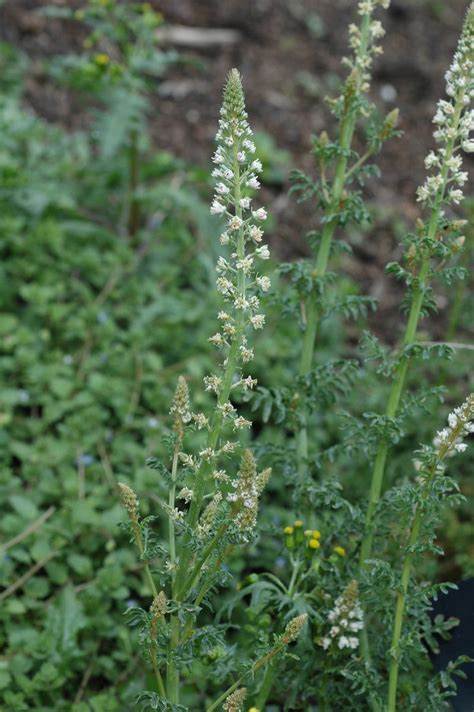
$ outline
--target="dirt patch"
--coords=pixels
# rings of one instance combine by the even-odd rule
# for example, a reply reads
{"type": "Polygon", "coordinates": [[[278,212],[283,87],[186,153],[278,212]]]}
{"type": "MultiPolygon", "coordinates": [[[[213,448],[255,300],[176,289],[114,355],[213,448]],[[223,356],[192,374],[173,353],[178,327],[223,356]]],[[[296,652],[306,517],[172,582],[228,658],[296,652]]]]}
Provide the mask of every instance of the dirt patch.
{"type": "MultiPolygon", "coordinates": [[[[188,162],[207,165],[212,149],[223,82],[229,68],[236,65],[243,74],[251,125],[273,137],[276,147],[290,152],[290,166],[312,171],[311,135],[333,125],[324,103],[324,96],[330,93],[341,70],[340,59],[347,50],[347,25],[355,16],[356,0],[182,0],[153,0],[152,5],[164,15],[170,25],[233,30],[238,41],[195,48],[183,46],[179,49],[194,62],[185,62],[174,67],[155,96],[152,132],[156,146],[170,150],[188,162]]],[[[368,184],[368,200],[377,207],[377,222],[362,241],[356,241],[356,259],[347,264],[347,271],[362,284],[364,290],[382,300],[382,320],[385,313],[397,321],[399,293],[383,275],[384,265],[397,254],[397,243],[393,233],[393,220],[413,220],[419,212],[414,199],[415,188],[424,178],[423,158],[433,144],[431,121],[437,100],[443,93],[444,74],[452,57],[467,6],[466,0],[393,0],[388,12],[379,12],[387,32],[384,42],[384,53],[375,64],[372,98],[383,112],[399,106],[403,137],[387,145],[378,160],[383,178],[368,184]]],[[[39,114],[73,129],[84,125],[87,119],[74,98],[45,79],[41,72],[41,59],[54,54],[80,50],[82,39],[81,28],[75,23],[38,17],[36,11],[47,2],[40,0],[6,0],[2,11],[1,36],[27,52],[34,60],[25,98],[39,114]]],[[[303,234],[316,223],[311,204],[298,205],[288,194],[287,178],[282,183],[265,188],[262,198],[277,218],[277,226],[271,238],[281,258],[287,259],[308,253],[303,234]]],[[[56,5],[80,7],[81,3],[56,0],[56,5]]]]}

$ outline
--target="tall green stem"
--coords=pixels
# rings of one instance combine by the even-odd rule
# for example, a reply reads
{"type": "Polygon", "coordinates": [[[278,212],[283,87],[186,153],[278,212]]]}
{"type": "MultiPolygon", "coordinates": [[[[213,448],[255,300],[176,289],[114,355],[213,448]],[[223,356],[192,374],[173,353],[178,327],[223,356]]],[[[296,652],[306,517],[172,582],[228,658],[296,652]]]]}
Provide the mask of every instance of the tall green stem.
{"type": "MultiPolygon", "coordinates": [[[[382,440],[378,447],[373,467],[365,525],[365,533],[360,552],[360,567],[364,566],[366,561],[371,555],[374,535],[373,528],[373,521],[376,508],[380,499],[389,447],[388,441],[382,440]]],[[[430,271],[431,252],[427,250],[421,262],[417,283],[413,291],[411,305],[407,325],[401,346],[402,350],[414,343],[430,271]]],[[[447,144],[444,162],[441,176],[442,180],[432,210],[427,232],[428,243],[435,239],[438,230],[442,204],[446,188],[449,171],[449,161],[453,153],[456,138],[452,138],[447,144]]],[[[385,414],[389,418],[393,418],[397,415],[409,365],[409,359],[405,357],[400,360],[395,372],[390,391],[385,414]]],[[[452,126],[457,130],[463,107],[462,102],[457,100],[452,126]]]]}
{"type": "Polygon", "coordinates": [[[424,504],[430,494],[439,464],[451,450],[458,436],[462,432],[465,421],[457,422],[449,437],[440,448],[436,458],[428,470],[426,480],[422,491],[420,500],[416,506],[415,513],[412,521],[406,556],[403,563],[400,589],[397,596],[390,655],[391,659],[389,671],[389,680],[387,704],[387,712],[396,712],[397,685],[400,660],[400,643],[407,593],[415,554],[414,549],[418,542],[421,527],[423,522],[424,504]]]}
{"type": "MultiPolygon", "coordinates": [[[[168,665],[166,678],[168,695],[168,699],[174,703],[178,703],[179,699],[179,673],[174,658],[174,654],[179,643],[179,621],[175,613],[170,618],[170,639],[168,645],[168,665]]],[[[175,526],[173,515],[175,504],[176,482],[179,448],[175,448],[172,465],[171,476],[172,481],[169,493],[169,505],[170,509],[169,522],[169,540],[170,560],[172,567],[172,590],[173,598],[175,595],[175,568],[176,559],[175,526]]]]}
{"type": "MultiPolygon", "coordinates": [[[[234,377],[237,367],[245,325],[245,318],[243,310],[238,310],[236,316],[236,331],[230,347],[217,400],[217,407],[212,418],[207,441],[207,448],[215,451],[221,433],[223,417],[221,408],[229,399],[234,377]]],[[[197,473],[193,497],[187,518],[188,532],[195,531],[202,506],[208,479],[212,469],[212,465],[208,460],[203,460],[197,473]]],[[[174,584],[174,594],[177,601],[184,600],[189,590],[189,586],[185,584],[193,554],[190,544],[192,535],[189,533],[184,536],[181,544],[179,561],[174,584]]],[[[179,675],[173,660],[174,654],[180,643],[180,627],[178,619],[175,615],[171,620],[171,633],[169,651],[168,684],[168,696],[170,701],[177,704],[179,700],[179,675]]],[[[238,146],[234,145],[233,153],[234,197],[235,213],[237,217],[242,218],[242,210],[240,204],[240,168],[237,156],[238,146]]],[[[243,259],[245,255],[244,229],[240,228],[237,239],[237,254],[239,259],[243,259]]],[[[239,294],[243,296],[246,290],[246,277],[243,270],[238,270],[237,287],[239,294]]],[[[194,570],[190,586],[199,574],[200,568],[197,572],[194,570]]]]}
{"type": "MultiPolygon", "coordinates": [[[[346,90],[344,113],[341,121],[338,142],[341,149],[331,190],[331,204],[329,208],[331,214],[337,214],[346,180],[346,175],[348,160],[348,151],[351,145],[358,115],[353,103],[358,97],[360,91],[361,79],[358,74],[354,86],[346,90]]],[[[306,303],[306,324],[300,361],[299,372],[300,377],[308,376],[312,368],[318,324],[321,316],[321,311],[317,294],[313,291],[309,296],[306,303]]],[[[296,437],[296,445],[299,485],[303,486],[308,470],[308,409],[303,402],[299,427],[296,437]]],[[[322,279],[326,273],[327,269],[333,236],[337,225],[337,219],[327,222],[324,226],[315,262],[314,274],[316,278],[322,279]]],[[[359,52],[362,56],[366,53],[369,39],[369,27],[370,19],[368,15],[363,18],[361,26],[361,40],[359,52]]]]}
{"type": "MultiPolygon", "coordinates": [[[[397,686],[399,666],[399,646],[408,587],[414,555],[413,553],[408,553],[404,561],[401,579],[401,590],[397,595],[396,609],[393,629],[391,649],[391,661],[389,673],[389,678],[388,701],[387,712],[395,712],[396,708],[396,702],[397,686]]],[[[417,543],[422,520],[422,511],[418,508],[413,521],[408,545],[410,549],[417,543]]]]}
{"type": "MultiPolygon", "coordinates": [[[[239,353],[245,326],[245,320],[243,310],[238,310],[236,318],[236,332],[230,347],[222,381],[218,396],[218,406],[222,406],[228,401],[239,357],[239,353]]],[[[201,509],[207,481],[211,468],[211,464],[204,460],[196,475],[196,483],[187,521],[190,532],[195,529],[201,509]]],[[[184,536],[176,582],[176,588],[185,595],[186,591],[182,591],[183,580],[188,573],[192,552],[189,546],[190,536],[184,536]]],[[[223,418],[221,409],[217,406],[212,419],[207,444],[208,448],[212,450],[216,448],[221,431],[223,418]]],[[[242,218],[242,210],[240,206],[240,168],[237,156],[238,149],[236,144],[234,148],[233,172],[235,177],[234,186],[234,200],[236,216],[242,218]]],[[[237,252],[239,259],[243,259],[245,252],[244,232],[242,227],[238,233],[237,246],[237,252]]],[[[239,270],[238,277],[238,293],[244,296],[246,288],[246,278],[243,270],[239,270]]]]}

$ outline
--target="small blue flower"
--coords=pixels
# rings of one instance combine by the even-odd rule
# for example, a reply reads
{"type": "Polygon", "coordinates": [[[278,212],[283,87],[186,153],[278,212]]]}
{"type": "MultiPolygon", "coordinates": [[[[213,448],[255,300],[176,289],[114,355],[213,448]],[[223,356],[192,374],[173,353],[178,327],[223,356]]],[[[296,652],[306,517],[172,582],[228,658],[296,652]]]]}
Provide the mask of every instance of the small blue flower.
{"type": "Polygon", "coordinates": [[[95,462],[95,458],[93,455],[85,453],[85,454],[80,455],[77,461],[77,464],[86,467],[93,464],[95,462]]]}

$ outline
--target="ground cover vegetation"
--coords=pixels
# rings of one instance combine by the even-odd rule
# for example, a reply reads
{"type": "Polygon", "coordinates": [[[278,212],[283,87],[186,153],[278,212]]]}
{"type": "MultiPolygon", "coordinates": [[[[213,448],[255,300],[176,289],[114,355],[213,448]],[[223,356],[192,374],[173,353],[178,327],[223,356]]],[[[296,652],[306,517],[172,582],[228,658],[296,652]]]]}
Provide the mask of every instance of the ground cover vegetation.
{"type": "Polygon", "coordinates": [[[152,148],[150,96],[170,67],[188,59],[159,45],[157,30],[165,20],[148,4],[92,0],[81,9],[47,8],[42,13],[79,22],[85,33],[82,53],[51,59],[47,72],[91,106],[88,130],[69,134],[28,111],[21,100],[29,59],[8,45],[2,46],[0,167],[1,283],[1,475],[0,710],[111,712],[132,709],[232,711],[295,710],[449,710],[457,681],[470,672],[468,656],[456,658],[437,673],[432,658],[459,621],[432,614],[433,602],[456,586],[446,581],[442,550],[448,547],[456,583],[473,575],[468,541],[473,528],[468,444],[474,428],[474,396],[468,391],[472,352],[465,337],[471,309],[469,265],[472,239],[463,158],[474,151],[474,6],[469,6],[433,122],[433,149],[425,159],[427,178],[413,197],[420,217],[403,228],[396,259],[387,264],[386,278],[403,284],[398,335],[389,347],[370,330],[378,304],[341,270],[377,212],[365,200],[366,184],[383,179],[376,162],[386,143],[398,140],[398,109],[384,114],[371,98],[372,65],[383,62],[384,15],[390,0],[362,0],[354,5],[338,91],[327,99],[333,122],[312,140],[313,174],[295,168],[291,175],[291,199],[311,205],[310,258],[280,264],[271,256],[263,229],[272,235],[272,216],[256,197],[274,168],[270,138],[253,133],[245,104],[245,78],[230,68],[224,87],[214,152],[207,167],[196,168],[152,148]],[[434,323],[445,328],[445,340],[430,335],[434,323]],[[436,314],[444,300],[447,319],[436,314]]]}

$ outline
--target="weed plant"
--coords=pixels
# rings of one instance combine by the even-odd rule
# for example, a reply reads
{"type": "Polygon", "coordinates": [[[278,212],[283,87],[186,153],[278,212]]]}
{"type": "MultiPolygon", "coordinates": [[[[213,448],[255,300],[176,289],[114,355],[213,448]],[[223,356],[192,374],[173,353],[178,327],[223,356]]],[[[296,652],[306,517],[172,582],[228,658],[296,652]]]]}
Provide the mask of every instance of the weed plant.
{"type": "Polygon", "coordinates": [[[378,305],[341,274],[343,260],[351,259],[350,237],[372,218],[364,194],[365,183],[381,176],[371,159],[398,134],[398,111],[382,116],[369,99],[372,63],[381,52],[382,22],[390,0],[359,0],[340,95],[328,101],[335,125],[312,140],[316,177],[294,171],[291,192],[315,206],[310,259],[276,266],[262,237],[268,211],[254,202],[266,169],[248,121],[240,73],[231,69],[225,85],[212,171],[215,193],[209,214],[194,183],[200,176],[168,154],[148,153],[149,92],[177,56],[158,47],[155,29],[163,21],[148,4],[92,0],[81,10],[47,10],[90,27],[82,53],[53,62],[51,75],[100,103],[90,131],[69,135],[25,111],[18,88],[29,63],[5,50],[0,138],[2,287],[0,372],[4,382],[2,406],[2,559],[0,709],[114,712],[129,710],[261,712],[267,710],[446,711],[469,659],[463,656],[435,675],[428,655],[458,622],[432,615],[432,601],[451,590],[439,573],[446,526],[467,503],[463,476],[474,417],[474,395],[466,396],[468,367],[463,340],[468,294],[460,286],[468,268],[470,228],[459,212],[468,178],[461,155],[473,152],[474,6],[470,6],[434,120],[436,148],[424,160],[429,176],[416,194],[421,216],[402,238],[403,260],[387,264],[387,275],[404,283],[403,334],[391,349],[367,328],[378,305]],[[450,303],[445,342],[420,334],[420,321],[436,312],[441,282],[450,303]]]}

